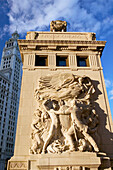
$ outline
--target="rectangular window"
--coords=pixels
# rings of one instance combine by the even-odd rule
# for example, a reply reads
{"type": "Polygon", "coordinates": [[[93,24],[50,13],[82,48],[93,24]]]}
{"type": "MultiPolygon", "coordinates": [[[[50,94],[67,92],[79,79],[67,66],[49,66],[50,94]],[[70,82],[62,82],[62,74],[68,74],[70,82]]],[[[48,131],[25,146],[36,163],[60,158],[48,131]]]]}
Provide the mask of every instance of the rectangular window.
{"type": "Polygon", "coordinates": [[[48,66],[48,60],[47,56],[42,56],[36,55],[35,60],[35,66],[48,66]]]}
{"type": "Polygon", "coordinates": [[[66,56],[56,56],[56,66],[62,66],[60,67],[64,66],[62,67],[69,66],[68,57],[66,56]]]}
{"type": "Polygon", "coordinates": [[[80,67],[89,67],[89,60],[87,56],[77,56],[77,66],[80,67]]]}

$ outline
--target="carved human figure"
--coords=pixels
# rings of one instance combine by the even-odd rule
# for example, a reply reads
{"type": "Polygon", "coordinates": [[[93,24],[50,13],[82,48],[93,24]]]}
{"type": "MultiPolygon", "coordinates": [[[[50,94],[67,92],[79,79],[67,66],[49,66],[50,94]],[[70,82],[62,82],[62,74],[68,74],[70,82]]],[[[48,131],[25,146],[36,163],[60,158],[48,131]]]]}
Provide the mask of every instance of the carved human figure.
{"type": "Polygon", "coordinates": [[[57,131],[60,126],[59,117],[59,115],[68,114],[70,114],[70,111],[68,110],[69,106],[64,105],[64,101],[62,100],[59,102],[55,100],[47,100],[47,101],[43,103],[43,105],[45,109],[48,113],[51,119],[51,126],[49,132],[49,134],[46,139],[44,143],[43,149],[42,153],[45,153],[47,147],[50,142],[50,141],[52,138],[53,137],[57,134],[57,131]]]}
{"type": "Polygon", "coordinates": [[[40,115],[36,116],[33,121],[31,126],[33,131],[32,136],[33,145],[32,145],[31,149],[33,153],[43,153],[50,152],[55,153],[62,152],[66,150],[75,151],[75,150],[86,151],[91,151],[92,146],[97,153],[99,149],[94,139],[92,134],[97,134],[98,123],[99,123],[97,114],[92,103],[93,101],[92,96],[95,92],[93,84],[90,78],[86,76],[80,76],[74,75],[70,73],[58,73],[60,74],[49,75],[40,78],[39,81],[38,87],[35,92],[35,95],[38,102],[38,109],[41,110],[40,115]],[[45,120],[46,115],[47,114],[48,116],[45,120]],[[49,121],[49,126],[48,124],[49,121]],[[65,147],[64,145],[65,142],[65,147]]]}
{"type": "Polygon", "coordinates": [[[49,131],[49,133],[44,143],[42,153],[45,153],[46,151],[46,149],[50,141],[55,134],[55,132],[58,127],[59,123],[58,119],[58,115],[56,113],[55,115],[55,110],[58,110],[59,108],[58,102],[54,100],[53,101],[49,100],[48,100],[44,102],[43,105],[43,106],[48,113],[51,119],[51,125],[49,131]]]}
{"type": "Polygon", "coordinates": [[[69,129],[66,135],[66,137],[70,144],[70,149],[71,151],[75,150],[75,146],[72,138],[72,135],[75,134],[75,139],[77,140],[76,130],[80,131],[83,135],[86,140],[89,141],[89,142],[93,147],[96,152],[100,151],[99,150],[99,149],[96,143],[92,137],[88,134],[88,126],[84,124],[83,123],[81,120],[81,118],[82,114],[86,112],[86,113],[90,111],[91,107],[90,109],[91,105],[88,104],[88,106],[86,103],[82,102],[79,100],[73,99],[71,102],[71,106],[70,111],[71,113],[72,125],[69,129]]]}
{"type": "Polygon", "coordinates": [[[33,154],[41,153],[42,150],[43,142],[40,137],[40,134],[43,129],[42,125],[41,121],[42,123],[42,119],[41,116],[42,112],[38,109],[37,109],[34,114],[35,115],[35,119],[33,119],[31,126],[33,132],[31,133],[31,137],[33,141],[33,144],[31,148],[30,149],[30,153],[35,153],[33,154]]]}

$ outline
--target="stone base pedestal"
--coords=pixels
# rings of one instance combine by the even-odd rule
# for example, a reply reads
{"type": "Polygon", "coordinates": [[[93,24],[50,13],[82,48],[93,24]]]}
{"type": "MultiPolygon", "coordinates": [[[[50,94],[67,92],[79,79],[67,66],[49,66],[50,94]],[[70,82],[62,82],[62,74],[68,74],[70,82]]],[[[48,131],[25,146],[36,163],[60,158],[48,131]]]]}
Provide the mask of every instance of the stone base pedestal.
{"type": "Polygon", "coordinates": [[[10,159],[8,163],[8,170],[89,170],[97,170],[98,168],[101,164],[101,158],[97,157],[97,155],[96,153],[80,152],[73,152],[75,153],[71,153],[53,154],[44,154],[38,155],[22,156],[18,156],[20,157],[15,156],[10,159]]]}

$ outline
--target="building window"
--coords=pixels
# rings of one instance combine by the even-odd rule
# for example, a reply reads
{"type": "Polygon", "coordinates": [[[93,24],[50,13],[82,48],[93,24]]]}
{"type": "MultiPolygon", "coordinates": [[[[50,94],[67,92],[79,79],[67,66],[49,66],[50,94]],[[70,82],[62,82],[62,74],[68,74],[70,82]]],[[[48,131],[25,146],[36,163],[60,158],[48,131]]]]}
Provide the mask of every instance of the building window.
{"type": "Polygon", "coordinates": [[[56,66],[62,66],[60,67],[65,66],[69,66],[68,57],[66,56],[56,56],[56,66]]]}
{"type": "Polygon", "coordinates": [[[48,60],[47,56],[42,56],[36,55],[35,60],[35,66],[48,66],[48,60]]]}
{"type": "Polygon", "coordinates": [[[77,66],[80,67],[89,67],[89,60],[87,56],[77,56],[77,66]]]}

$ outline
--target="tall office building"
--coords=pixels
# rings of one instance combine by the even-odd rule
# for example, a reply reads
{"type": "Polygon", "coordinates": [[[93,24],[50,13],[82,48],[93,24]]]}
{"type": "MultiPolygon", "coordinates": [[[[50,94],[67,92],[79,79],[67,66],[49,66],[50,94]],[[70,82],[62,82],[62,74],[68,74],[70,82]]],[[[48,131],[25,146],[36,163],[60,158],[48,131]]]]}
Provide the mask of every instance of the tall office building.
{"type": "Polygon", "coordinates": [[[21,70],[22,64],[19,49],[18,45],[17,40],[19,37],[19,36],[16,30],[12,35],[12,37],[5,43],[5,47],[4,47],[1,61],[0,74],[0,170],[4,170],[8,159],[13,155],[15,139],[16,128],[18,111],[19,101],[20,92],[21,82],[21,70]]]}

